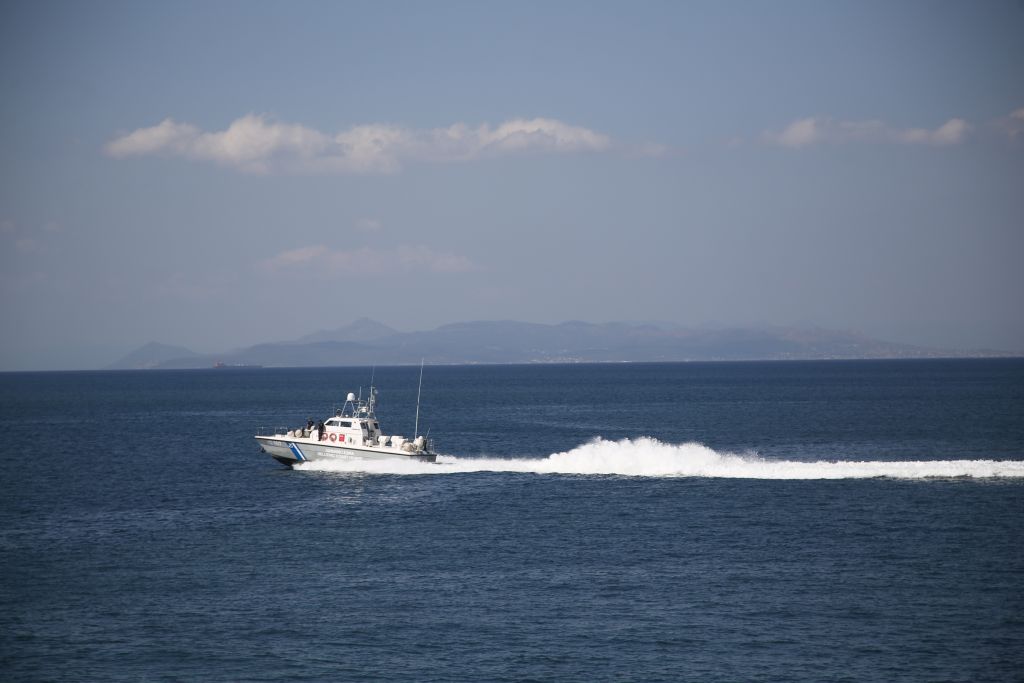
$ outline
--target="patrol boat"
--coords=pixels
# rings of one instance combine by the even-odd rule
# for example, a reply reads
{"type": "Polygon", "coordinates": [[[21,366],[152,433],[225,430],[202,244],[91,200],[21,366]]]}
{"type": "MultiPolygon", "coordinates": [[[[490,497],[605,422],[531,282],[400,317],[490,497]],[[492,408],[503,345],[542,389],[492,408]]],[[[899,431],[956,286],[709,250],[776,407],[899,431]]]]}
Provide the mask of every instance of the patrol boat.
{"type": "Polygon", "coordinates": [[[255,436],[261,450],[283,464],[289,466],[308,461],[335,459],[411,459],[435,463],[437,456],[426,437],[418,434],[418,408],[417,404],[416,433],[411,441],[402,436],[384,434],[375,415],[377,392],[372,386],[367,399],[358,398],[352,392],[348,394],[343,408],[327,419],[313,426],[311,419],[306,426],[269,435],[259,434],[255,436]]]}

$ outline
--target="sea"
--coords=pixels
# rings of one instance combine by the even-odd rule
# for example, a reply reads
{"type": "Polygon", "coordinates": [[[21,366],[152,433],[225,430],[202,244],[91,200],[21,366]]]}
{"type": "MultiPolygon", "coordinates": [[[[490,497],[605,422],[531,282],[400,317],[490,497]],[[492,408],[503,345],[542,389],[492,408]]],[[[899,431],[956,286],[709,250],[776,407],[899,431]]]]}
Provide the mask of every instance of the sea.
{"type": "Polygon", "coordinates": [[[4,436],[0,507],[0,681],[1024,681],[1024,359],[1005,359],[472,366],[435,366],[426,361],[417,423],[420,367],[0,373],[0,431],[4,436]],[[253,436],[334,414],[349,391],[366,396],[372,383],[379,391],[378,416],[386,434],[428,434],[439,462],[309,463],[290,470],[260,451],[253,436]]]}

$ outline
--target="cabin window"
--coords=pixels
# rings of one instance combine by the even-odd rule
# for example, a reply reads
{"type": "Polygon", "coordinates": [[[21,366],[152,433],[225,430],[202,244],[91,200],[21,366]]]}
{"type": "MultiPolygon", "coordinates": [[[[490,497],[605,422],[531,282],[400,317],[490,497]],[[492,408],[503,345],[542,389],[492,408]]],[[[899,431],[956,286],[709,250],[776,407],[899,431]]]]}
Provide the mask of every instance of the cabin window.
{"type": "Polygon", "coordinates": [[[331,419],[326,422],[327,427],[328,426],[336,426],[339,424],[339,420],[331,419]]]}
{"type": "Polygon", "coordinates": [[[353,424],[349,421],[339,421],[336,423],[342,427],[351,428],[353,424]]]}

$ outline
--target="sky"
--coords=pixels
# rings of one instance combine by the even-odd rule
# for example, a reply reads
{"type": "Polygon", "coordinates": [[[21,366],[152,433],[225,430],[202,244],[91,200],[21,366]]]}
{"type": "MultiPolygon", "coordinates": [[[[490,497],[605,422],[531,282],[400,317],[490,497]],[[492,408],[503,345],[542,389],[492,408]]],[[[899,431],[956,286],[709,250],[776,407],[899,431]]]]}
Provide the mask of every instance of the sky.
{"type": "Polygon", "coordinates": [[[682,326],[818,326],[931,347],[1024,350],[1024,3],[1020,2],[255,2],[4,2],[0,14],[0,370],[96,368],[151,340],[213,353],[260,342],[290,340],[367,316],[406,332],[467,320],[567,321],[661,321],[682,326]]]}

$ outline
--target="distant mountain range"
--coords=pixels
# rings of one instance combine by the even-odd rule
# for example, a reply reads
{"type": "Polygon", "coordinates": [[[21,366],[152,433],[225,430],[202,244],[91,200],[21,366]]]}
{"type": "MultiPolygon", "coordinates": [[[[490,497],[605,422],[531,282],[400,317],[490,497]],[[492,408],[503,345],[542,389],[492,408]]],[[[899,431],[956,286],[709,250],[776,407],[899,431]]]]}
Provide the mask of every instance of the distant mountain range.
{"type": "Polygon", "coordinates": [[[150,342],[130,353],[109,367],[109,369],[151,369],[161,367],[164,363],[172,361],[183,361],[190,358],[199,358],[200,354],[183,347],[150,342]]]}
{"type": "Polygon", "coordinates": [[[399,334],[398,331],[374,320],[363,317],[348,325],[331,330],[323,330],[303,336],[296,341],[303,343],[328,342],[335,341],[358,342],[369,342],[399,334]]]}
{"type": "Polygon", "coordinates": [[[604,323],[598,324],[575,321],[552,325],[507,321],[482,321],[448,324],[429,331],[402,332],[363,317],[344,327],[316,332],[293,341],[260,344],[217,354],[199,354],[187,349],[150,342],[108,367],[112,369],[143,369],[208,368],[219,364],[227,367],[251,365],[286,367],[305,367],[416,364],[423,358],[434,364],[584,362],[646,362],[673,361],[920,358],[960,356],[989,356],[1005,354],[931,349],[876,340],[857,333],[813,328],[770,327],[692,329],[663,324],[604,323]]]}

